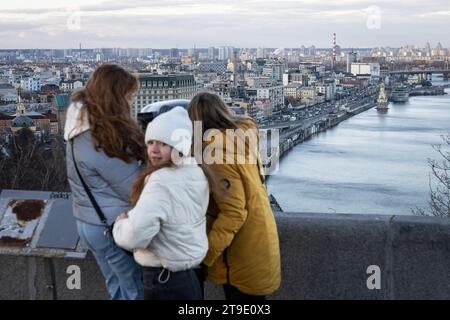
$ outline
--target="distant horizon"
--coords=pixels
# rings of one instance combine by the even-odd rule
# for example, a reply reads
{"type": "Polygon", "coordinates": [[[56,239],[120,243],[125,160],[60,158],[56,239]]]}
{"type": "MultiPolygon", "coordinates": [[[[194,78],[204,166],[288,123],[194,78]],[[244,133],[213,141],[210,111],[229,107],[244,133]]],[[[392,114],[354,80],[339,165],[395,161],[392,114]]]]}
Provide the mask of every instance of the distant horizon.
{"type": "MultiPolygon", "coordinates": [[[[173,49],[184,50],[190,50],[194,47],[122,47],[82,47],[81,50],[87,50],[110,49],[140,49],[163,50],[169,50],[173,49]]],[[[425,49],[426,44],[422,46],[412,45],[396,46],[385,46],[363,47],[340,47],[340,50],[346,51],[351,50],[369,50],[379,48],[399,49],[410,46],[413,46],[418,49],[425,49]]],[[[1,48],[0,46],[0,51],[30,50],[80,50],[79,47],[64,47],[59,48],[39,47],[17,48],[1,48]]],[[[236,49],[256,49],[261,48],[269,50],[279,49],[280,47],[266,47],[262,46],[256,47],[242,47],[230,45],[217,45],[219,46],[197,47],[194,49],[199,50],[206,50],[210,47],[217,49],[221,47],[232,47],[236,49]]],[[[313,44],[309,45],[305,45],[306,50],[312,46],[315,46],[315,50],[331,50],[333,47],[319,47],[313,44]]],[[[295,47],[281,47],[283,49],[288,50],[292,49],[295,50],[299,50],[301,46],[295,47]]],[[[437,45],[430,44],[433,50],[437,45]]],[[[444,49],[450,49],[450,47],[446,47],[442,45],[444,49]]]]}

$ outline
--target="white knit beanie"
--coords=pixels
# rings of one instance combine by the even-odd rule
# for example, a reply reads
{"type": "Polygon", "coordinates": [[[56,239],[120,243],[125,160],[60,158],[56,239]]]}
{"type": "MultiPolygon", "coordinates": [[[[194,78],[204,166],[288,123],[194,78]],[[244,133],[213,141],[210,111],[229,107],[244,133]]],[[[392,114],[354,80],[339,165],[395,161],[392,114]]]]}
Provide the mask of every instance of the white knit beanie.
{"type": "Polygon", "coordinates": [[[145,137],[145,142],[147,145],[150,140],[154,140],[162,142],[178,150],[185,156],[190,155],[191,149],[193,130],[192,123],[186,110],[182,107],[176,107],[158,116],[151,122],[147,126],[145,137]]]}

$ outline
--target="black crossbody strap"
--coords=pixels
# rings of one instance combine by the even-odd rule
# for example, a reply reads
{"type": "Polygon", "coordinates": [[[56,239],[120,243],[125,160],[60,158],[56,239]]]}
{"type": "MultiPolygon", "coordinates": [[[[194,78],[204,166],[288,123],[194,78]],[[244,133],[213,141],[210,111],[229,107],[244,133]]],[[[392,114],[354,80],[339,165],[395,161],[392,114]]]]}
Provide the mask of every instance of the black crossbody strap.
{"type": "Polygon", "coordinates": [[[74,139],[70,140],[71,145],[73,162],[79,178],[97,214],[101,222],[107,226],[108,226],[108,223],[106,218],[99,206],[92,193],[90,189],[83,179],[81,174],[78,168],[76,158],[75,160],[74,147],[74,139]]]}

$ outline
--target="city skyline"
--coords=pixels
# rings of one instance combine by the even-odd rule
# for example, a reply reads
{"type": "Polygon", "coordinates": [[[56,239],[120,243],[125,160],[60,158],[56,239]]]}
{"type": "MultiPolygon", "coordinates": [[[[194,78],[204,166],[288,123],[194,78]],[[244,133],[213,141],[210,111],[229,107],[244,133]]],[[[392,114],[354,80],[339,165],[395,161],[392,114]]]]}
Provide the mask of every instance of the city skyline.
{"type": "Polygon", "coordinates": [[[85,48],[118,47],[143,48],[182,48],[218,46],[226,45],[246,48],[266,47],[275,48],[280,47],[293,48],[312,45],[325,48],[331,47],[333,32],[338,33],[338,44],[344,48],[398,47],[409,45],[424,47],[428,41],[433,48],[439,41],[445,48],[450,46],[446,32],[450,25],[450,8],[445,0],[421,1],[416,0],[408,1],[329,0],[315,1],[308,0],[288,1],[249,0],[243,1],[231,0],[227,2],[197,0],[193,1],[171,0],[162,2],[154,1],[132,0],[125,3],[115,0],[77,1],[78,6],[68,5],[66,0],[46,0],[35,3],[18,0],[13,3],[0,3],[0,49],[46,48],[50,49],[77,48],[80,42],[85,48]]]}

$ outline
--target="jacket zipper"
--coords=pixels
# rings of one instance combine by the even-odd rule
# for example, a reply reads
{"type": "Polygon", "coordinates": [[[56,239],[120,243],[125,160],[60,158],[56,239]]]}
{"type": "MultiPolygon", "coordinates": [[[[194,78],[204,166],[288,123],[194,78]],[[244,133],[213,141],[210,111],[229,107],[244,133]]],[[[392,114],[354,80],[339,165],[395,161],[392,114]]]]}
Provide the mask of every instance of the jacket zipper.
{"type": "Polygon", "coordinates": [[[227,280],[227,284],[230,284],[230,270],[228,262],[227,253],[227,249],[225,249],[223,255],[223,261],[226,267],[227,271],[226,276],[227,280]]]}

